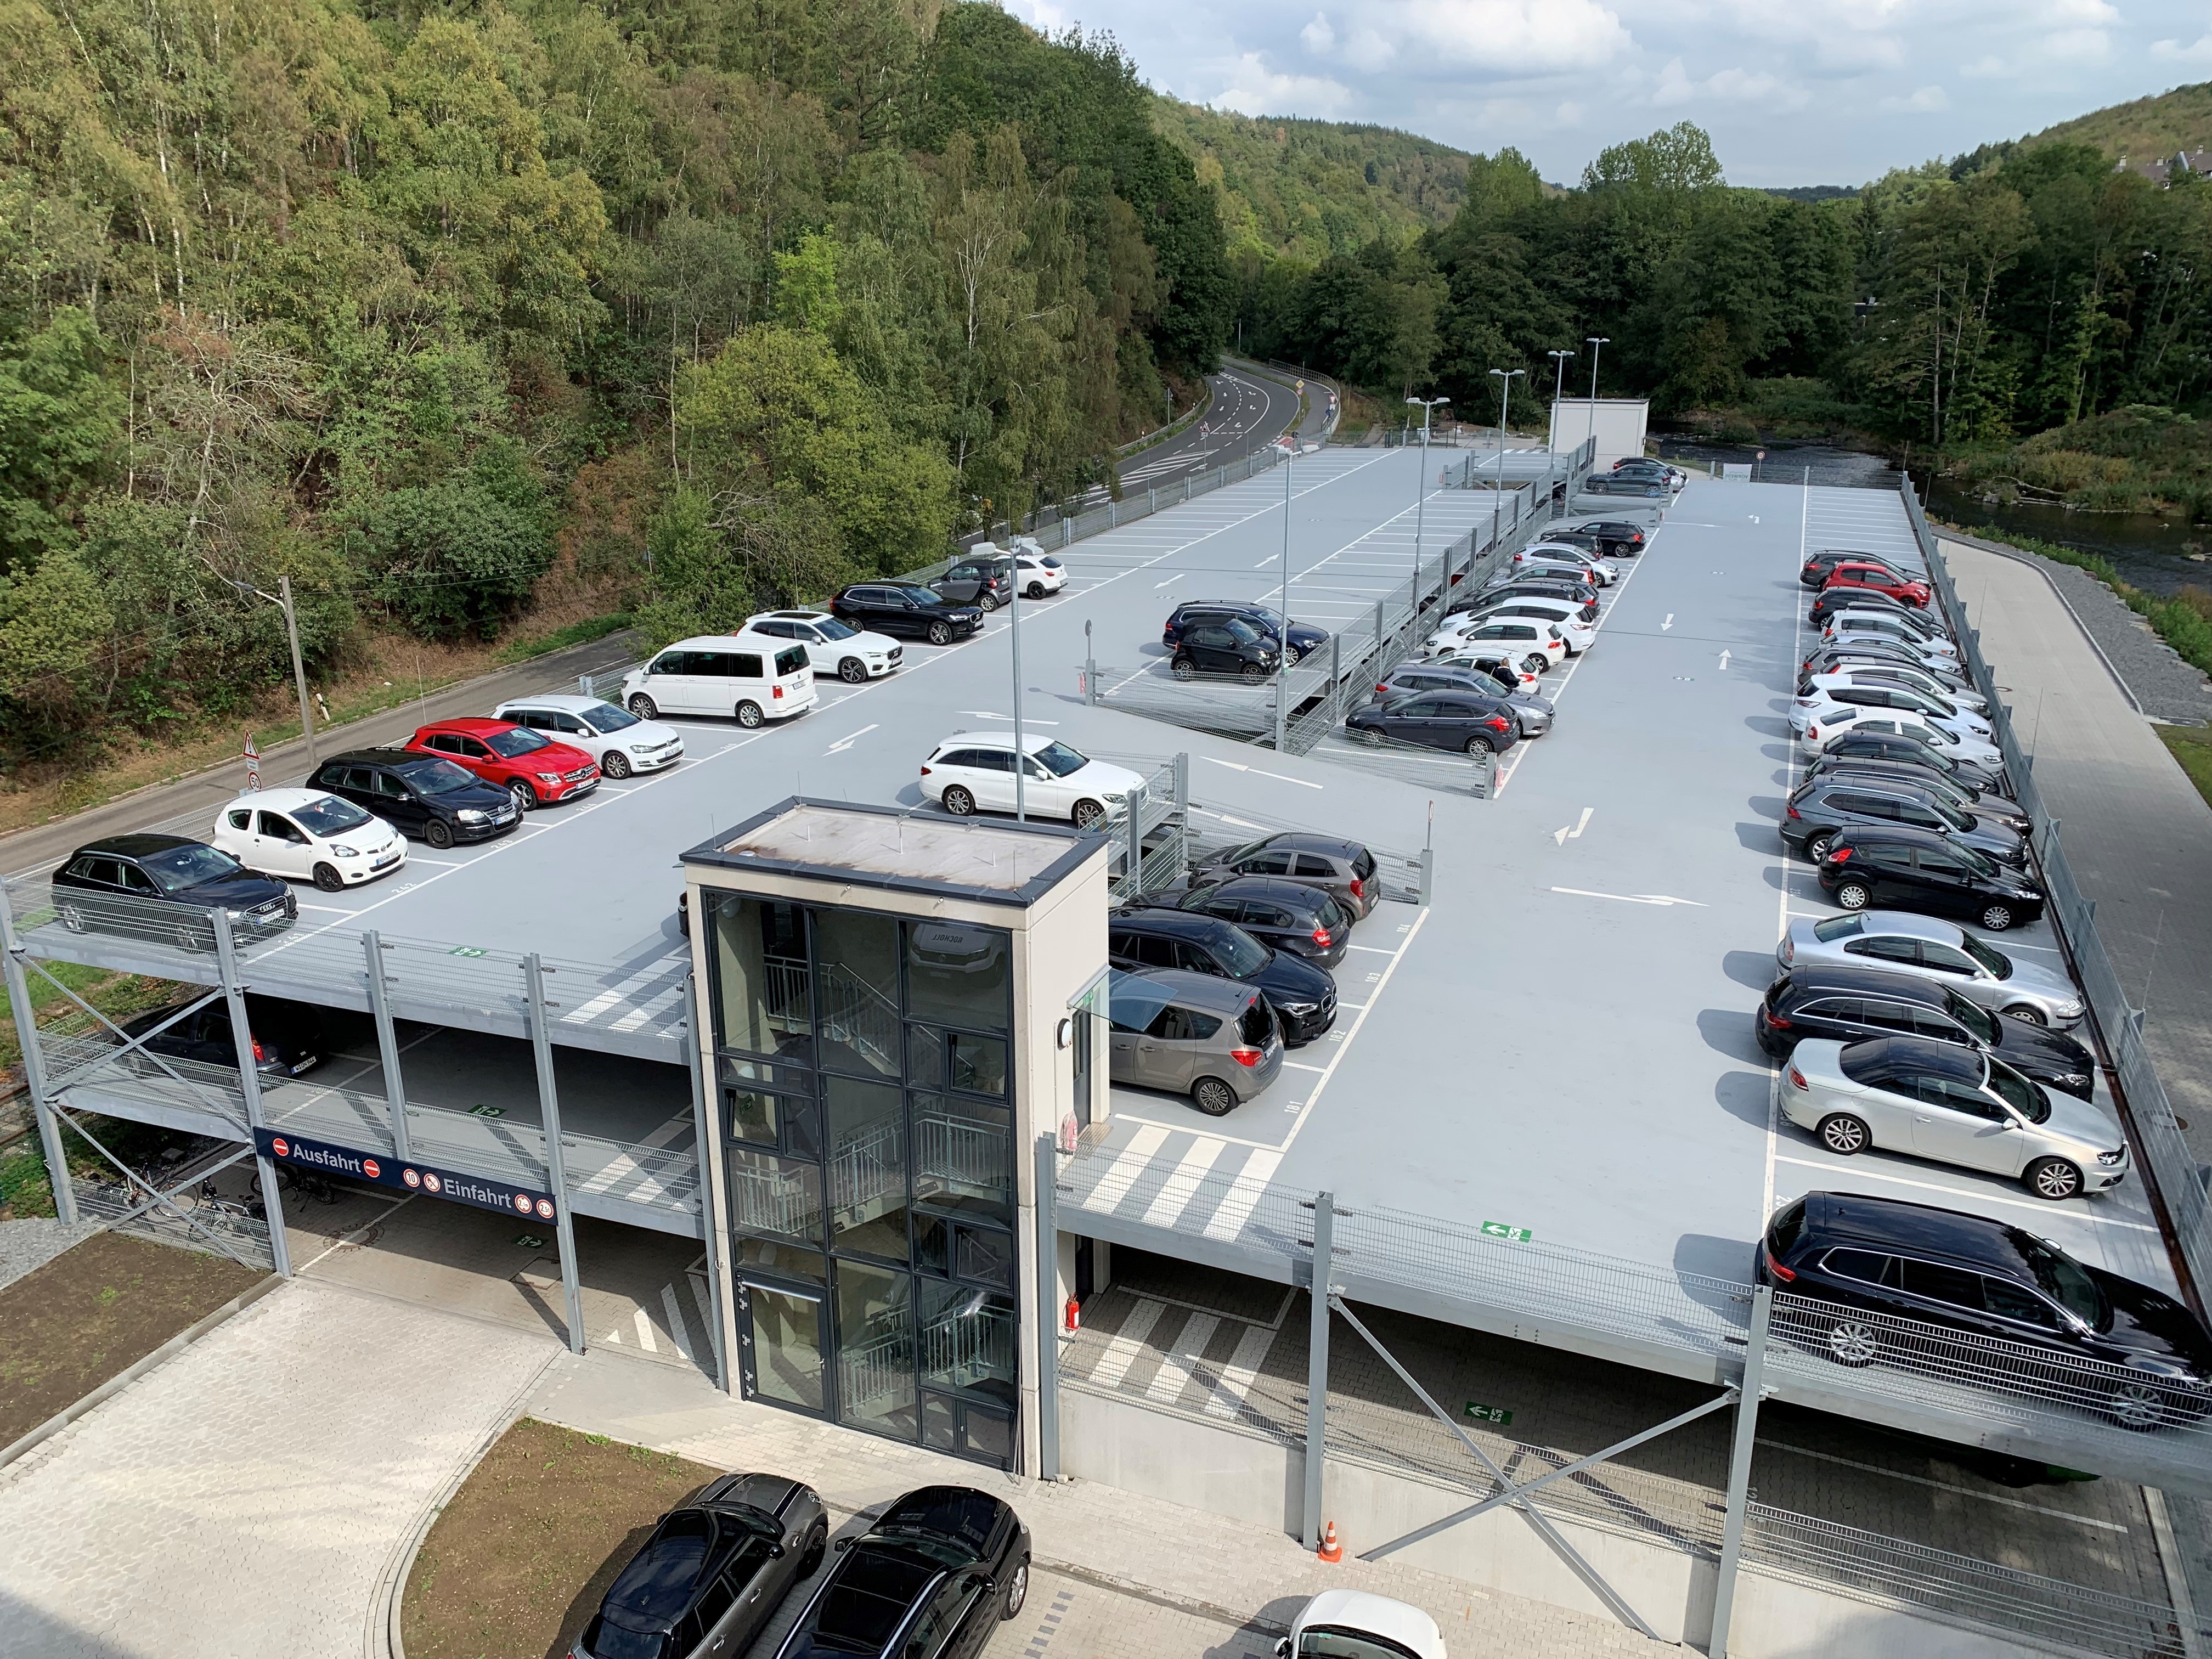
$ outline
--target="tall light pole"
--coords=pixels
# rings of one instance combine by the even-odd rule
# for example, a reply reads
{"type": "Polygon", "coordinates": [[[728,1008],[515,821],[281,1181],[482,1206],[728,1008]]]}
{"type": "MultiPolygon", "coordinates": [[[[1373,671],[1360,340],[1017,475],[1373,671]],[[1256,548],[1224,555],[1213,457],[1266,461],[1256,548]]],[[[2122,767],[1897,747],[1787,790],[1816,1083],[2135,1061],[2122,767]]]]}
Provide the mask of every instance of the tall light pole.
{"type": "MultiPolygon", "coordinates": [[[[1609,337],[1586,337],[1586,343],[1593,346],[1590,397],[1589,406],[1589,429],[1587,436],[1594,441],[1595,410],[1596,397],[1599,356],[1602,344],[1609,343],[1609,337]]],[[[1592,460],[1594,464],[1595,453],[1593,448],[1592,460]]]]}
{"type": "Polygon", "coordinates": [[[290,656],[311,771],[319,765],[319,754],[297,629],[295,611],[288,575],[280,577],[279,594],[272,595],[246,582],[233,580],[231,585],[241,592],[249,593],[280,607],[285,618],[290,656]]]}
{"type": "Polygon", "coordinates": [[[1025,823],[1025,781],[1027,758],[1023,739],[1022,697],[1023,690],[1018,623],[1022,588],[1018,538],[1010,537],[1009,562],[1013,588],[1009,599],[1009,614],[1012,676],[1012,703],[1015,745],[1016,800],[1018,823],[1025,823]]]}
{"type": "MultiPolygon", "coordinates": [[[[1551,431],[1555,436],[1558,430],[1556,404],[1563,399],[1564,370],[1565,362],[1577,355],[1574,351],[1565,349],[1553,349],[1548,353],[1555,363],[1555,383],[1554,415],[1551,423],[1551,431]]],[[[1555,453],[1557,445],[1553,442],[1547,446],[1555,453]]]]}
{"type": "Polygon", "coordinates": [[[1431,412],[1433,408],[1451,402],[1447,397],[1427,399],[1408,397],[1404,401],[1408,404],[1424,407],[1424,422],[1421,464],[1417,483],[1417,523],[1413,572],[1414,607],[1418,610],[1421,564],[1421,548],[1425,495],[1426,460],[1430,441],[1431,412]]]}
{"type": "Polygon", "coordinates": [[[1283,752],[1286,744],[1288,657],[1291,647],[1287,609],[1292,504],[1291,478],[1296,451],[1295,435],[1285,438],[1285,522],[1279,615],[1280,629],[1275,698],[1275,747],[1278,753],[1283,752]]]}
{"type": "Polygon", "coordinates": [[[1525,369],[1516,368],[1506,371],[1494,369],[1488,371],[1492,376],[1501,380],[1501,410],[1498,456],[1498,500],[1493,506],[1493,525],[1498,507],[1502,506],[1503,478],[1503,459],[1505,444],[1507,410],[1510,401],[1510,379],[1525,374],[1525,369]]]}

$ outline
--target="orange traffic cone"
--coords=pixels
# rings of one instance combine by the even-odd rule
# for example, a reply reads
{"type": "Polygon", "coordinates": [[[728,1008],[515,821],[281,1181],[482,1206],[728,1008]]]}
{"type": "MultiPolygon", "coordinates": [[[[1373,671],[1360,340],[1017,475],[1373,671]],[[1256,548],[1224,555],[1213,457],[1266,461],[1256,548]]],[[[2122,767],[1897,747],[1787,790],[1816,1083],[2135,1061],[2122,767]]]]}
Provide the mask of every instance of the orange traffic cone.
{"type": "Polygon", "coordinates": [[[1340,1563],[1343,1558],[1343,1549],[1338,1540],[1334,1525],[1333,1520],[1326,1524],[1324,1533],[1317,1552],[1318,1559],[1326,1563],[1340,1563]]]}

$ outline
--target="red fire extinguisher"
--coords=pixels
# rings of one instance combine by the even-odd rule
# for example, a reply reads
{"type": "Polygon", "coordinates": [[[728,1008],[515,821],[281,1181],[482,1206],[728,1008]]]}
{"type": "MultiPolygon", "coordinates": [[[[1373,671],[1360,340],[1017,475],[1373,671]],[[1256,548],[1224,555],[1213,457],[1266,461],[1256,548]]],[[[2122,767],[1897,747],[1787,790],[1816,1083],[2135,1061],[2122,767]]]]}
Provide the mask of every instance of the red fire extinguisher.
{"type": "Polygon", "coordinates": [[[1071,1334],[1079,1331],[1080,1325],[1079,1305],[1076,1297],[1071,1295],[1066,1300],[1064,1310],[1064,1330],[1071,1334]]]}

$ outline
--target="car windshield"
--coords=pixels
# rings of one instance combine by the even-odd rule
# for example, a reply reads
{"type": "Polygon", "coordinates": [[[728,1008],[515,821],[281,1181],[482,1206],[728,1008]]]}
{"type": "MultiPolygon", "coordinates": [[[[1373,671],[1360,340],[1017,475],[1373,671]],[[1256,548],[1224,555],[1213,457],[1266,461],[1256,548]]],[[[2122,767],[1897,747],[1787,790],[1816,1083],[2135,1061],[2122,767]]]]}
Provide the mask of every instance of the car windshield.
{"type": "Polygon", "coordinates": [[[666,1643],[665,1632],[634,1631],[603,1616],[587,1631],[586,1644],[580,1650],[588,1652],[596,1659],[661,1659],[666,1643]]]}
{"type": "Polygon", "coordinates": [[[933,590],[912,585],[899,585],[889,590],[919,605],[933,605],[943,603],[942,598],[933,590]]]}
{"type": "Polygon", "coordinates": [[[1314,1626],[1300,1632],[1296,1659],[1419,1659],[1412,1650],[1371,1632],[1328,1626],[1314,1626]]]}
{"type": "Polygon", "coordinates": [[[1261,637],[1259,632],[1243,618],[1231,618],[1224,625],[1225,629],[1239,644],[1249,645],[1258,642],[1261,637]]]}
{"type": "Polygon", "coordinates": [[[2108,1329],[2112,1312],[2100,1290],[2085,1269],[2072,1258],[2040,1238],[2019,1229],[2007,1229],[2008,1236],[2040,1286],[2049,1295],[2096,1330],[2108,1329]]]}
{"type": "Polygon", "coordinates": [[[337,798],[326,796],[313,799],[294,810],[290,816],[311,834],[323,837],[358,828],[371,822],[371,815],[357,805],[337,798]]]}
{"type": "Polygon", "coordinates": [[[1239,848],[1226,855],[1220,862],[1231,865],[1240,865],[1249,859],[1267,850],[1275,838],[1270,835],[1239,848]]]}
{"type": "Polygon", "coordinates": [[[601,702],[593,703],[580,712],[580,718],[598,734],[606,735],[641,724],[639,718],[617,707],[601,702]]]}
{"type": "Polygon", "coordinates": [[[1056,777],[1066,777],[1089,763],[1088,757],[1056,739],[1032,752],[1032,757],[1056,777]]]}
{"type": "Polygon", "coordinates": [[[823,616],[808,619],[822,638],[827,641],[837,641],[856,637],[860,631],[834,617],[823,616]]]}
{"type": "Polygon", "coordinates": [[[1987,1086],[2004,1099],[2022,1118],[2033,1124],[2047,1122],[2051,1110],[2049,1097],[2039,1086],[1998,1060],[1989,1060],[1987,1086]]]}
{"type": "Polygon", "coordinates": [[[1962,932],[1960,945],[1975,962],[2000,979],[2009,978],[2013,966],[2009,959],[1976,937],[1962,932]]]}
{"type": "Polygon", "coordinates": [[[140,857],[139,865],[165,892],[177,892],[201,884],[241,872],[243,866],[231,857],[209,846],[194,843],[140,857]]]}
{"type": "Polygon", "coordinates": [[[1858,935],[1863,931],[1863,918],[1853,915],[1831,918],[1816,924],[1813,931],[1815,938],[1822,943],[1829,943],[1858,935]]]}
{"type": "Polygon", "coordinates": [[[484,740],[496,755],[507,758],[514,758],[550,746],[550,741],[541,734],[527,728],[517,727],[506,731],[484,734],[484,740]]]}
{"type": "Polygon", "coordinates": [[[1263,969],[1272,958],[1273,953],[1240,929],[1224,930],[1224,937],[1217,942],[1218,954],[1231,976],[1239,979],[1248,978],[1263,969]]]}
{"type": "Polygon", "coordinates": [[[427,795],[441,795],[453,793],[476,784],[477,781],[471,774],[451,762],[443,760],[424,760],[393,769],[404,781],[419,793],[427,795]]]}
{"type": "Polygon", "coordinates": [[[1976,874],[1986,878],[1996,874],[1997,866],[1995,861],[1987,855],[1970,847],[1954,842],[1948,845],[1946,850],[1958,857],[1976,874]]]}
{"type": "Polygon", "coordinates": [[[1954,993],[1946,990],[1945,1012],[1981,1042],[1993,1044],[2001,1041],[2002,1032],[1994,1015],[1954,993]]]}

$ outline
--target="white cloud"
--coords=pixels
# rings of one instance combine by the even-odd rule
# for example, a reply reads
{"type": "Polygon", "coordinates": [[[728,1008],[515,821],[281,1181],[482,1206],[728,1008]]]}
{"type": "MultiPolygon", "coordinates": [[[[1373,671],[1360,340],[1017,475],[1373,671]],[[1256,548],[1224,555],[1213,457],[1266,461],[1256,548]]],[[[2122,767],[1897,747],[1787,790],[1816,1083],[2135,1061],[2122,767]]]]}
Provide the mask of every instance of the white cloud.
{"type": "Polygon", "coordinates": [[[1683,58],[1677,57],[1668,61],[1649,95],[1650,103],[1662,110],[1708,104],[1737,104],[1783,112],[1802,108],[1810,100],[1808,93],[1770,72],[1748,70],[1738,66],[1722,69],[1702,81],[1692,80],[1685,68],[1683,58]]]}
{"type": "Polygon", "coordinates": [[[1309,52],[1316,56],[1327,56],[1335,46],[1335,36],[1333,27],[1325,14],[1316,13],[1301,32],[1299,38],[1309,52]]]}
{"type": "Polygon", "coordinates": [[[1949,100],[1941,85],[1929,85],[1915,89],[1908,94],[1884,98],[1881,101],[1882,109],[1916,113],[1926,113],[1944,111],[1949,107],[1949,100]]]}
{"type": "Polygon", "coordinates": [[[1226,82],[1205,101],[1248,115],[1295,114],[1320,118],[1332,118],[1349,110],[1355,100],[1352,90],[1339,82],[1323,77],[1276,73],[1258,53],[1244,53],[1232,67],[1226,82]]]}
{"type": "Polygon", "coordinates": [[[1634,41],[1615,11],[1598,0],[1376,0],[1360,13],[1360,27],[1341,39],[1325,16],[1307,26],[1300,37],[1315,57],[1334,57],[1364,72],[1376,73],[1402,66],[1426,72],[1439,70],[1482,70],[1528,75],[1600,67],[1632,48],[1634,41]]]}
{"type": "Polygon", "coordinates": [[[1977,79],[1995,79],[2008,76],[2014,73],[2013,66],[2004,59],[1995,55],[1985,55],[1961,66],[1960,72],[1963,77],[1977,79]]]}
{"type": "Polygon", "coordinates": [[[2163,40],[2154,42],[2152,47],[2153,54],[2163,60],[2193,64],[2212,62],[2212,33],[2185,46],[2174,40],[2163,40]]]}

